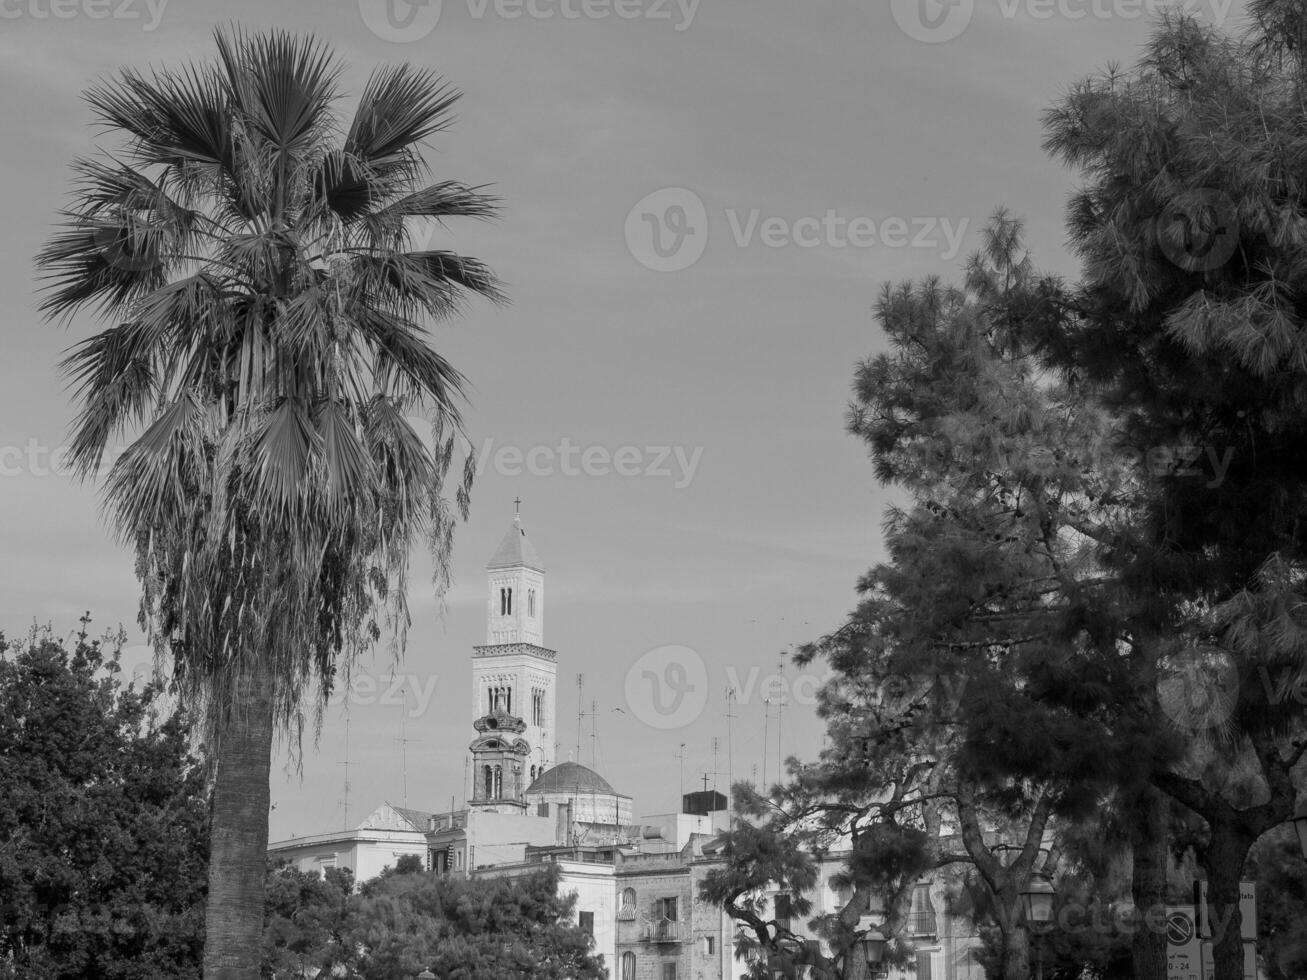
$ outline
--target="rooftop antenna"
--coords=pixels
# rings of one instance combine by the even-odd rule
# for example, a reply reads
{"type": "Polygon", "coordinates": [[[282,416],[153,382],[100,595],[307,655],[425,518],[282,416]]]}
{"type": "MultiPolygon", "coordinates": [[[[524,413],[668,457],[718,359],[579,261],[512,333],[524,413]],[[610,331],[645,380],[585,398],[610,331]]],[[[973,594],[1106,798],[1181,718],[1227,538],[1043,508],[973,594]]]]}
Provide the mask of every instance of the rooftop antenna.
{"type": "Polygon", "coordinates": [[[592,700],[590,715],[592,723],[591,740],[591,768],[595,769],[597,765],[596,760],[596,749],[597,733],[596,729],[597,723],[597,701],[592,700]]]}
{"type": "MultiPolygon", "coordinates": [[[[717,777],[719,773],[717,768],[718,764],[719,750],[719,738],[714,736],[711,743],[712,749],[713,764],[712,768],[713,782],[713,788],[715,792],[717,788],[717,777]]],[[[705,790],[708,788],[705,784],[705,790]]]]}
{"type": "Polygon", "coordinates": [[[582,737],[583,701],[582,697],[583,689],[583,674],[579,672],[576,676],[576,682],[578,693],[577,720],[577,732],[575,753],[573,759],[579,763],[582,737]]]}
{"type": "Polygon", "coordinates": [[[345,744],[343,761],[336,763],[344,767],[343,801],[341,805],[343,809],[343,829],[349,830],[349,796],[351,787],[349,778],[350,762],[349,750],[350,740],[350,721],[348,711],[345,718],[345,744]]]}
{"type": "Polygon", "coordinates": [[[764,785],[767,777],[768,761],[769,733],[770,707],[773,700],[769,697],[763,698],[764,712],[764,740],[762,766],[762,774],[764,785]]]}
{"type": "Polygon", "coordinates": [[[728,810],[730,810],[733,793],[733,739],[732,734],[734,713],[733,706],[736,699],[736,692],[733,686],[727,689],[726,698],[726,708],[725,715],[727,720],[728,738],[727,752],[728,756],[728,810]]]}
{"type": "Polygon", "coordinates": [[[777,698],[777,781],[781,782],[784,757],[782,747],[782,728],[783,710],[787,700],[784,691],[784,673],[785,661],[783,653],[779,658],[778,671],[782,681],[777,698]]]}
{"type": "Polygon", "coordinates": [[[406,732],[407,701],[405,688],[401,685],[400,692],[404,709],[400,718],[401,736],[394,741],[399,743],[401,750],[402,780],[402,795],[403,807],[408,808],[407,785],[407,743],[420,741],[407,739],[406,732]]]}
{"type": "Polygon", "coordinates": [[[680,761],[680,796],[683,801],[684,793],[684,764],[686,757],[686,743],[681,743],[676,756],[680,761]]]}

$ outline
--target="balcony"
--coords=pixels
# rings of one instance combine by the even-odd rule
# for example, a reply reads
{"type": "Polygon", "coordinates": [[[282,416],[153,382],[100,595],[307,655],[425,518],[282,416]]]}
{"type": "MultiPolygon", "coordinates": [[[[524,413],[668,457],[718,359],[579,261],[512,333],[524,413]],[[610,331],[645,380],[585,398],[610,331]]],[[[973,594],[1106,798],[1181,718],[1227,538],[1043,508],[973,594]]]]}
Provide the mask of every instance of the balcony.
{"type": "Polygon", "coordinates": [[[635,921],[636,917],[636,909],[632,906],[626,906],[618,909],[616,916],[617,921],[635,921]]]}
{"type": "Polygon", "coordinates": [[[936,913],[932,910],[915,910],[909,914],[907,925],[909,934],[914,938],[935,937],[937,933],[936,913]]]}
{"type": "Polygon", "coordinates": [[[683,941],[680,922],[673,920],[661,919],[648,922],[643,930],[641,939],[645,942],[662,943],[678,943],[683,941]]]}

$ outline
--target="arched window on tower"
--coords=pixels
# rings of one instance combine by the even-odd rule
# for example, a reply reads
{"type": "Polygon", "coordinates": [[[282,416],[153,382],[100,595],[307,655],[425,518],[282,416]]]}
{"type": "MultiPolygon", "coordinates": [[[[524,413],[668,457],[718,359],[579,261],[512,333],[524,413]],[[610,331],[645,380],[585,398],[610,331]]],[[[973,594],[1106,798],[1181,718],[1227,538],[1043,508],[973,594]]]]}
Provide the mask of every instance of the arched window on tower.
{"type": "Polygon", "coordinates": [[[528,602],[528,617],[535,617],[536,613],[536,594],[534,589],[529,589],[527,594],[528,602]]]}
{"type": "Polygon", "coordinates": [[[513,602],[512,587],[505,589],[506,596],[505,607],[505,615],[512,615],[512,600],[513,602]]]}
{"type": "Polygon", "coordinates": [[[493,798],[493,769],[489,764],[484,767],[484,798],[488,799],[493,798]]]}

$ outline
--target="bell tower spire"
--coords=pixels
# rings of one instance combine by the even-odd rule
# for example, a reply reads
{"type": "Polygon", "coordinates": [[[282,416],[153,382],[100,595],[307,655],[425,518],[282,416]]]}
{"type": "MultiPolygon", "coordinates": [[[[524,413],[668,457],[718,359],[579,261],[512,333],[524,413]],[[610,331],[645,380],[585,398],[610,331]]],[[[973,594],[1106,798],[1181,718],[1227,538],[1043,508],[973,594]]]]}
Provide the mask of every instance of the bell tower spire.
{"type": "Polygon", "coordinates": [[[543,646],[544,600],[544,565],[521,524],[521,497],[514,499],[515,517],[487,566],[487,644],[473,648],[473,720],[479,736],[471,745],[475,779],[471,804],[496,809],[519,809],[525,805],[522,795],[531,782],[552,765],[555,736],[555,691],[557,654],[543,646]]]}

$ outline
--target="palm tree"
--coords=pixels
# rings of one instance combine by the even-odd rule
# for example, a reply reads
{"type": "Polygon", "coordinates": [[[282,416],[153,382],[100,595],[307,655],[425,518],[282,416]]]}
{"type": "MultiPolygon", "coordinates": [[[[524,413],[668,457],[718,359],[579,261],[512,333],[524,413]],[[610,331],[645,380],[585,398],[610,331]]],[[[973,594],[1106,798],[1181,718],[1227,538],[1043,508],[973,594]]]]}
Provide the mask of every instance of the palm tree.
{"type": "Polygon", "coordinates": [[[337,116],[339,62],[313,38],[219,30],[216,61],[144,75],[127,69],[85,95],[100,125],[123,145],[75,163],[75,200],[36,261],[46,281],[42,312],[57,320],[89,308],[114,324],[71,349],[64,363],[80,406],[70,447],[74,464],[85,477],[98,471],[111,439],[132,439],[102,482],[104,508],[119,536],[134,548],[141,592],[140,618],[161,658],[170,657],[177,691],[196,713],[213,777],[212,843],[203,976],[251,980],[258,974],[272,748],[279,731],[297,748],[312,704],[316,723],[337,675],[384,636],[402,653],[408,625],[406,572],[413,539],[424,536],[435,560],[437,594],[446,587],[453,525],[467,510],[472,468],[465,466],[450,502],[443,490],[460,424],[463,377],[429,345],[427,323],[451,317],[469,295],[501,299],[494,274],[479,261],[421,245],[422,229],[451,216],[490,217],[496,204],[478,188],[450,181],[429,184],[419,151],[425,139],[446,129],[458,94],[432,73],[402,65],[373,72],[346,127],[337,116]],[[421,412],[433,423],[433,449],[407,420],[421,412]]]}

